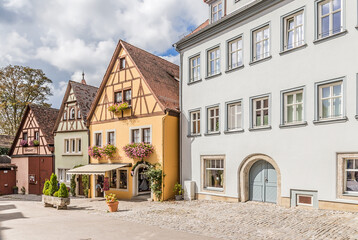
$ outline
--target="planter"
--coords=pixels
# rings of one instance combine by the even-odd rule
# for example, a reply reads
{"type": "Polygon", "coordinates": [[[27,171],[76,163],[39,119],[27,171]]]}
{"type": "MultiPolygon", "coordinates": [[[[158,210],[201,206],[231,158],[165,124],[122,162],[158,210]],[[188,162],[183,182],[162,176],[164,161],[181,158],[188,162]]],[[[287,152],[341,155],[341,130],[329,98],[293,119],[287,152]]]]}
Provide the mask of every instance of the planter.
{"type": "Polygon", "coordinates": [[[183,199],[183,196],[181,195],[175,195],[175,200],[178,201],[179,201],[183,199]]]}
{"type": "Polygon", "coordinates": [[[118,208],[118,206],[119,202],[117,201],[113,202],[107,202],[108,208],[109,206],[109,211],[112,212],[117,212],[118,208]]]}
{"type": "Polygon", "coordinates": [[[42,195],[42,202],[43,202],[45,207],[54,207],[58,209],[56,210],[63,209],[67,209],[67,207],[70,203],[70,198],[62,198],[50,196],[44,195],[42,195]]]}
{"type": "Polygon", "coordinates": [[[13,188],[13,194],[18,194],[18,188],[13,188]]]}

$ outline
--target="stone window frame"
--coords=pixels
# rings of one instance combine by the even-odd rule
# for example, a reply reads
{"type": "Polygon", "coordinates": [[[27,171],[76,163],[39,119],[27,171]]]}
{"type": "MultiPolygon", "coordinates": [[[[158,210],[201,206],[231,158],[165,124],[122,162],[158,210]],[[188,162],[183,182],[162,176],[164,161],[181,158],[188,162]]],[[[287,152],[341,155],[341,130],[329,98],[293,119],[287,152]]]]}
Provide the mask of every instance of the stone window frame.
{"type": "Polygon", "coordinates": [[[204,193],[209,193],[221,195],[225,194],[226,190],[226,180],[227,176],[226,171],[227,173],[226,162],[226,155],[222,154],[217,154],[219,155],[201,155],[200,157],[200,161],[201,167],[200,165],[201,170],[201,174],[200,181],[201,179],[200,187],[200,191],[204,193]],[[204,165],[205,160],[211,160],[213,159],[218,159],[223,160],[224,171],[223,178],[223,188],[221,189],[209,189],[204,187],[205,177],[205,163],[204,165]]]}
{"type": "Polygon", "coordinates": [[[337,168],[336,166],[337,172],[337,180],[336,178],[337,183],[336,190],[336,194],[338,199],[353,200],[358,200],[358,192],[356,193],[349,193],[345,191],[345,159],[353,158],[358,159],[358,152],[350,152],[346,153],[342,152],[343,153],[337,153],[337,168]]]}

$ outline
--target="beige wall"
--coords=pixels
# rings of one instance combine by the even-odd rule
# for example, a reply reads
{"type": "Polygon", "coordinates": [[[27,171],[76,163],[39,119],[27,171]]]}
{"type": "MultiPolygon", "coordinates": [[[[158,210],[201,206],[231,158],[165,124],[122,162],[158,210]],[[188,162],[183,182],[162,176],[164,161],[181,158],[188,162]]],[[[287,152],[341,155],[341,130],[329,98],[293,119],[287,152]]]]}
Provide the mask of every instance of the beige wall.
{"type": "Polygon", "coordinates": [[[17,166],[16,177],[16,185],[19,189],[19,193],[20,192],[22,187],[24,186],[26,190],[26,193],[28,193],[28,188],[29,184],[28,179],[29,167],[28,162],[28,158],[24,157],[26,158],[13,158],[11,159],[11,163],[16,165],[17,166]]]}

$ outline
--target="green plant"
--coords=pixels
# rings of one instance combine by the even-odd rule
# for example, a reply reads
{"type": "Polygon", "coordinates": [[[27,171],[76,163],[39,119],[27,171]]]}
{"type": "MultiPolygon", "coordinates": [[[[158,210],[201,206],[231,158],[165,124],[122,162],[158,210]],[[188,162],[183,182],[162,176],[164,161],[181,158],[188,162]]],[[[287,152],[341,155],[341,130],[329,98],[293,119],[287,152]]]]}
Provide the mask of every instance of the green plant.
{"type": "Polygon", "coordinates": [[[24,186],[22,186],[21,190],[22,194],[25,194],[26,192],[26,190],[24,186]]]}
{"type": "Polygon", "coordinates": [[[39,146],[39,141],[38,140],[34,140],[33,143],[34,146],[39,146]]]}
{"type": "Polygon", "coordinates": [[[16,186],[11,187],[15,190],[15,189],[18,190],[18,187],[16,186]]]}
{"type": "Polygon", "coordinates": [[[0,147],[0,155],[7,155],[10,149],[8,148],[0,147]]]}
{"type": "Polygon", "coordinates": [[[44,194],[45,195],[50,196],[50,191],[51,190],[47,189],[44,194]]]}
{"type": "Polygon", "coordinates": [[[134,159],[141,159],[143,162],[143,159],[147,158],[154,152],[154,148],[152,144],[147,144],[142,142],[140,143],[135,143],[127,144],[127,145],[123,147],[123,149],[128,157],[134,159]]]}
{"type": "Polygon", "coordinates": [[[88,197],[89,185],[89,175],[82,175],[82,183],[84,194],[86,198],[88,197]]]}
{"type": "Polygon", "coordinates": [[[152,165],[146,172],[145,170],[145,175],[147,176],[150,183],[150,187],[152,191],[155,195],[158,201],[159,200],[161,199],[162,191],[162,184],[164,175],[161,168],[160,169],[160,164],[154,164],[156,165],[152,165]]]}
{"type": "Polygon", "coordinates": [[[53,196],[56,197],[58,197],[59,193],[59,191],[56,191],[53,196]]]}
{"type": "Polygon", "coordinates": [[[57,190],[58,192],[58,183],[56,174],[52,173],[50,180],[50,184],[49,189],[50,195],[53,196],[53,195],[57,190]]]}
{"type": "Polygon", "coordinates": [[[49,189],[50,185],[50,181],[48,180],[46,180],[44,184],[44,187],[42,193],[45,194],[45,191],[49,189]]]}
{"type": "Polygon", "coordinates": [[[61,183],[60,188],[58,192],[58,197],[63,198],[67,198],[69,194],[68,195],[68,190],[65,184],[66,183],[61,183]]]}
{"type": "Polygon", "coordinates": [[[71,177],[70,184],[70,191],[72,196],[76,196],[76,175],[72,175],[71,177]]]}
{"type": "Polygon", "coordinates": [[[108,203],[113,203],[118,201],[116,195],[114,193],[110,193],[112,194],[109,194],[105,196],[107,204],[108,203]]]}
{"type": "Polygon", "coordinates": [[[173,193],[174,191],[175,195],[183,195],[184,191],[181,184],[177,183],[176,183],[174,187],[173,193]]]}

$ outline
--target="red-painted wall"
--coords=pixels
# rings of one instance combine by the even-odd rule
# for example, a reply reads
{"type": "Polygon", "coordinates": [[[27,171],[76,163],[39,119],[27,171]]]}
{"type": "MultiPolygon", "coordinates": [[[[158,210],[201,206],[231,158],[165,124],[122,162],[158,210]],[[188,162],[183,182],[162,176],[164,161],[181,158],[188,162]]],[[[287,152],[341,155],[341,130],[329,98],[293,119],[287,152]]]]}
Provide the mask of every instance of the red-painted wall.
{"type": "Polygon", "coordinates": [[[35,181],[30,181],[29,179],[29,194],[42,194],[42,190],[46,179],[50,179],[51,175],[53,171],[53,157],[28,157],[29,165],[29,169],[28,176],[30,179],[30,176],[34,176],[35,181]]]}
{"type": "Polygon", "coordinates": [[[13,186],[16,186],[16,171],[14,170],[0,170],[0,195],[5,195],[14,193],[13,192],[13,186]]]}

